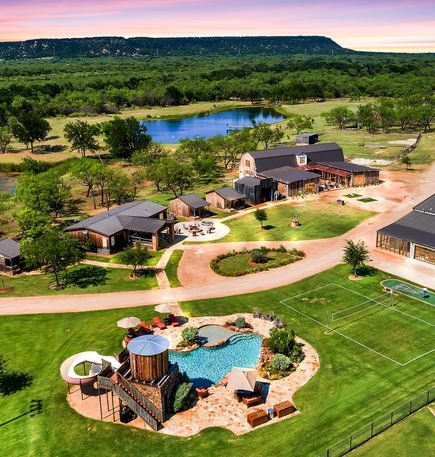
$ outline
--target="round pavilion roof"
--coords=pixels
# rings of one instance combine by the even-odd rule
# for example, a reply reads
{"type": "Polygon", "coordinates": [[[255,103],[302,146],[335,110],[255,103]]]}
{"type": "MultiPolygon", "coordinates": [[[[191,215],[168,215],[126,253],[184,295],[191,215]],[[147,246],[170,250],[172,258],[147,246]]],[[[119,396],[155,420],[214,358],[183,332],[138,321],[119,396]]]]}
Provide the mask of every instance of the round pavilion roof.
{"type": "Polygon", "coordinates": [[[151,356],[156,355],[168,350],[170,343],[168,339],[162,336],[156,335],[145,335],[133,339],[127,346],[128,351],[136,355],[147,356],[151,356]]]}

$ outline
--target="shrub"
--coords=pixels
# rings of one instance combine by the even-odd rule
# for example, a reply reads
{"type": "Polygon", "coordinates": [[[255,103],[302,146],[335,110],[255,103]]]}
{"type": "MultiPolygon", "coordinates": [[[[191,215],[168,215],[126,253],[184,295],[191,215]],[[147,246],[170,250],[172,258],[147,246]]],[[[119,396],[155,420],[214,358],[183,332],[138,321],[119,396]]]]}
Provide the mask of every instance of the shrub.
{"type": "Polygon", "coordinates": [[[251,260],[255,263],[266,263],[268,260],[268,258],[264,250],[259,249],[255,249],[251,251],[251,260]]]}
{"type": "Polygon", "coordinates": [[[356,272],[357,276],[372,276],[375,274],[376,270],[376,269],[368,265],[361,265],[356,268],[356,272]]]}
{"type": "Polygon", "coordinates": [[[182,331],[182,337],[183,341],[191,345],[195,343],[197,339],[198,333],[198,328],[191,326],[186,328],[182,331]]]}
{"type": "Polygon", "coordinates": [[[234,323],[236,327],[241,328],[245,328],[246,326],[246,321],[244,317],[242,316],[240,316],[236,318],[234,323]]]}
{"type": "Polygon", "coordinates": [[[193,386],[192,382],[188,378],[184,373],[181,377],[182,382],[178,386],[175,392],[173,403],[172,407],[174,412],[180,411],[186,404],[193,386]]]}
{"type": "Polygon", "coordinates": [[[282,354],[289,357],[292,355],[294,348],[297,343],[295,341],[295,335],[293,330],[281,329],[273,330],[270,337],[267,341],[269,348],[275,353],[282,354]]]}
{"type": "Polygon", "coordinates": [[[273,359],[271,365],[272,369],[276,371],[288,371],[291,367],[292,363],[289,357],[286,356],[282,354],[276,354],[273,359]]]}

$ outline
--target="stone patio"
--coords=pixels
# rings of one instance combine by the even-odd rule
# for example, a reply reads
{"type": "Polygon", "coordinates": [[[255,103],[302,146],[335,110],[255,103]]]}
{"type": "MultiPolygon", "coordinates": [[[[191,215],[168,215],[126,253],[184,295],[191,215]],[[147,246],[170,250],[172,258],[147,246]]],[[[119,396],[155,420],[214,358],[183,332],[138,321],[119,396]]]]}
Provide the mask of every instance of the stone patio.
{"type": "Polygon", "coordinates": [[[214,220],[210,220],[208,221],[213,223],[214,230],[210,233],[207,233],[207,226],[201,226],[201,222],[205,222],[208,220],[205,219],[202,221],[196,221],[192,222],[188,221],[175,224],[175,230],[178,236],[182,236],[184,241],[203,242],[207,242],[217,240],[227,235],[230,231],[229,227],[221,222],[214,220]],[[202,228],[203,228],[203,232],[198,233],[195,237],[186,227],[193,224],[195,224],[202,228]]]}
{"type": "MultiPolygon", "coordinates": [[[[186,411],[175,414],[163,424],[164,426],[159,433],[181,436],[192,436],[209,427],[220,427],[228,429],[237,435],[243,434],[252,430],[246,419],[247,414],[257,409],[266,410],[283,401],[288,400],[292,401],[294,393],[314,376],[320,365],[318,354],[311,345],[297,337],[298,342],[302,343],[305,357],[294,372],[287,377],[277,381],[270,381],[258,377],[258,381],[265,383],[263,391],[268,393],[264,404],[249,408],[235,399],[233,390],[220,385],[209,388],[210,396],[204,399],[199,399],[195,405],[186,411]]],[[[233,314],[235,315],[198,317],[189,318],[187,323],[179,327],[169,327],[164,330],[155,329],[155,333],[163,335],[170,340],[170,348],[174,349],[181,338],[181,332],[186,325],[199,327],[210,324],[221,325],[228,321],[232,321],[239,316],[243,316],[253,327],[254,332],[265,337],[269,336],[270,331],[273,326],[271,322],[257,318],[253,318],[251,314],[233,314]]],[[[79,389],[67,395],[68,401],[72,407],[85,416],[100,420],[100,409],[97,391],[91,386],[86,393],[87,397],[83,401],[79,389]]],[[[119,423],[119,409],[117,399],[112,400],[111,393],[102,395],[101,401],[104,421],[119,423]],[[116,409],[111,412],[112,404],[116,409]]],[[[126,425],[143,429],[150,429],[138,418],[126,425]]],[[[300,413],[296,412],[283,418],[275,418],[260,427],[263,427],[291,417],[300,413]]]]}

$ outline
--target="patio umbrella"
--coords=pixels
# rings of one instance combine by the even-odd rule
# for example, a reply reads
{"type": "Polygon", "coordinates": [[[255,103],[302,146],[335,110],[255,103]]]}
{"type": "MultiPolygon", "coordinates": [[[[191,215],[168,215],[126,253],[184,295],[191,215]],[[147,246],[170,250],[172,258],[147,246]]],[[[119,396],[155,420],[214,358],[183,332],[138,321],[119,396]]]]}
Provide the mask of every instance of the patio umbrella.
{"type": "Polygon", "coordinates": [[[117,321],[117,325],[118,327],[127,329],[136,327],[137,326],[141,323],[141,319],[134,317],[127,317],[117,321]]]}
{"type": "Polygon", "coordinates": [[[155,311],[162,314],[170,314],[174,313],[177,309],[176,305],[171,304],[167,303],[163,303],[165,304],[161,304],[154,307],[155,311]]]}
{"type": "Polygon", "coordinates": [[[237,390],[254,391],[256,381],[257,377],[257,373],[255,369],[247,368],[233,367],[229,375],[227,387],[237,390]]]}

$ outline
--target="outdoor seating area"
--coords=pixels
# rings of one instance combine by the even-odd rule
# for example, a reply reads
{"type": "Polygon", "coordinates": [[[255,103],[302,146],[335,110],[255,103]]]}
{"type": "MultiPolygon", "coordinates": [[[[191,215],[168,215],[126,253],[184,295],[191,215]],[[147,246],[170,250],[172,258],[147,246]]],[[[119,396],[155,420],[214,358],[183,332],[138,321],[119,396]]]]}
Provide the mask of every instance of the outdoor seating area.
{"type": "Polygon", "coordinates": [[[175,225],[175,235],[187,237],[187,241],[211,241],[219,239],[225,236],[229,233],[229,227],[219,221],[205,220],[201,221],[189,222],[180,222],[175,225]]]}

